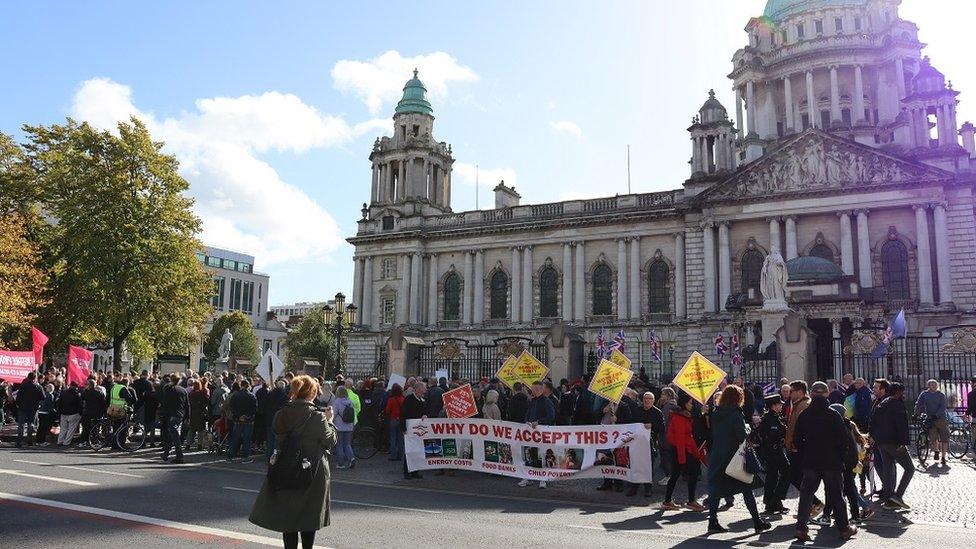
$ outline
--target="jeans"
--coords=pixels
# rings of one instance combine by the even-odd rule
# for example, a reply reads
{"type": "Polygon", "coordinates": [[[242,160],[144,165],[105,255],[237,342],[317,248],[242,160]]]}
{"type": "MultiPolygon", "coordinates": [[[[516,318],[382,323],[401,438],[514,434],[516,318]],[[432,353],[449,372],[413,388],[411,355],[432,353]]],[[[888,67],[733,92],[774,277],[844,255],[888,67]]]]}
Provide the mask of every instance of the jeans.
{"type": "Polygon", "coordinates": [[[336,452],[336,462],[337,466],[346,467],[350,465],[354,456],[352,446],[352,439],[353,431],[337,431],[338,441],[335,448],[336,452]]]}
{"type": "Polygon", "coordinates": [[[389,460],[399,460],[404,458],[404,436],[399,427],[400,423],[398,419],[389,419],[389,444],[390,448],[389,455],[389,460]]]}
{"type": "Polygon", "coordinates": [[[60,423],[60,433],[58,439],[58,444],[67,446],[71,444],[76,430],[81,420],[81,414],[63,415],[62,413],[60,423]]]}
{"type": "Polygon", "coordinates": [[[903,497],[914,474],[914,465],[906,447],[890,444],[878,444],[884,459],[885,467],[881,473],[883,481],[882,492],[882,500],[886,500],[893,496],[903,497]],[[897,472],[896,463],[902,467],[903,473],[900,481],[895,489],[897,472]]]}
{"type": "Polygon", "coordinates": [[[170,452],[171,447],[175,448],[176,458],[181,461],[183,457],[183,451],[180,434],[180,429],[182,422],[181,417],[163,416],[161,420],[163,431],[163,457],[168,457],[170,452]]]}
{"type": "MultiPolygon", "coordinates": [[[[748,489],[741,493],[745,504],[754,522],[757,523],[760,519],[757,505],[752,489],[748,489]]],[[[710,494],[708,499],[709,523],[717,523],[717,517],[718,509],[721,498],[710,494]]],[[[733,496],[728,496],[727,499],[731,500],[733,496]]]]}
{"type": "Polygon", "coordinates": [[[844,531],[849,527],[849,521],[847,508],[844,504],[842,492],[843,480],[841,471],[823,471],[811,469],[804,469],[801,486],[797,517],[796,529],[806,531],[810,516],[815,493],[823,481],[827,501],[831,503],[836,524],[839,530],[844,531]]]}
{"type": "Polygon", "coordinates": [[[24,441],[24,431],[26,425],[27,431],[27,436],[28,444],[32,444],[31,439],[33,438],[38,414],[36,410],[34,411],[23,410],[17,409],[17,422],[18,426],[17,437],[17,444],[21,446],[24,441]]]}
{"type": "Polygon", "coordinates": [[[230,435],[230,439],[227,458],[234,459],[237,455],[239,449],[243,458],[249,458],[251,451],[251,438],[253,430],[253,422],[234,422],[233,430],[230,435]]]}
{"type": "MultiPolygon", "coordinates": [[[[802,491],[802,482],[804,471],[802,461],[802,456],[797,452],[789,452],[788,456],[790,476],[790,484],[795,487],[798,491],[802,491]]],[[[814,493],[813,498],[813,504],[821,505],[822,503],[814,493]]]]}

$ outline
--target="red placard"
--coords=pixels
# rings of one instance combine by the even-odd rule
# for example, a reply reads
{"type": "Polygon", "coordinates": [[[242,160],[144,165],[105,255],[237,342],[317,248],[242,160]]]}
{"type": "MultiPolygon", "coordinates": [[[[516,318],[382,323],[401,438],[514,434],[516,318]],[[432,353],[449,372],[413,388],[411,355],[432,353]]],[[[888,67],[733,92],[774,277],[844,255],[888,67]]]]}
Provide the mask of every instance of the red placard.
{"type": "Polygon", "coordinates": [[[478,412],[472,389],[469,383],[459,387],[443,393],[443,403],[446,414],[448,418],[467,418],[476,415],[478,412]]]}
{"type": "Polygon", "coordinates": [[[19,383],[23,381],[29,373],[36,370],[33,351],[14,351],[0,350],[0,377],[11,383],[19,383]]]}

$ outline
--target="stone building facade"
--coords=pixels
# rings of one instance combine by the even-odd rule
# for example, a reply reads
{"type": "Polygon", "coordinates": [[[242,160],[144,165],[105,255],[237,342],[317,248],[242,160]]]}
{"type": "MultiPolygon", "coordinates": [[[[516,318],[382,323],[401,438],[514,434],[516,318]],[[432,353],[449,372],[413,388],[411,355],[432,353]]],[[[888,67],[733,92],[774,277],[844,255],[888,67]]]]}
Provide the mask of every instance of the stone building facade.
{"type": "Polygon", "coordinates": [[[690,178],[669,191],[522,206],[517,190],[499,183],[494,209],[459,212],[450,209],[452,147],[433,138],[433,111],[415,71],[394,114],[395,135],[378,139],[372,148],[372,192],[351,242],[356,248],[353,303],[360,307],[361,325],[349,337],[350,371],[366,373],[388,357],[393,370],[430,374],[434,365],[410,346],[431,347],[445,340],[487,346],[518,340],[547,346],[554,377],[579,376],[586,360],[577,343],[591,344],[600,330],[625,331],[630,357],[649,370],[682,360],[693,349],[714,357],[715,336],[736,334],[754,360],[773,360],[779,371],[809,377],[830,377],[850,365],[842,355],[879,337],[877,330],[893,312],[906,308],[911,334],[950,337],[939,330],[972,323],[976,306],[976,250],[974,125],[956,121],[957,92],[922,54],[916,26],[898,16],[899,0],[769,0],[764,15],[748,21],[748,44],[733,55],[734,119],[711,93],[691,123],[690,178]],[[787,260],[789,314],[770,330],[758,284],[763,262],[775,250],[787,260]],[[651,352],[651,333],[661,346],[651,352]]]}

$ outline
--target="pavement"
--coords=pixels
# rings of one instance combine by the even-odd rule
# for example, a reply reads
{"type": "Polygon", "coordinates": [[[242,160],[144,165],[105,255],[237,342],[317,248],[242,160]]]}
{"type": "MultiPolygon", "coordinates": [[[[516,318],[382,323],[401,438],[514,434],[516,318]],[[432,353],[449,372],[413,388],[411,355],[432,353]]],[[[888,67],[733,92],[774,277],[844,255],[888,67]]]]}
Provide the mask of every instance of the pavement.
{"type": "MultiPolygon", "coordinates": [[[[653,498],[595,491],[596,481],[551,482],[548,489],[516,487],[517,479],[460,471],[453,476],[425,472],[423,480],[403,480],[400,464],[379,453],[369,460],[359,460],[354,470],[332,470],[332,524],[317,534],[318,547],[505,547],[581,546],[586,547],[848,547],[852,548],[909,547],[972,548],[976,543],[976,466],[971,459],[951,462],[948,473],[917,473],[905,499],[914,507],[905,514],[885,512],[868,522],[855,538],[841,545],[834,529],[811,527],[812,544],[792,544],[793,519],[779,519],[772,530],[756,537],[740,499],[734,509],[721,513],[720,519],[730,533],[704,537],[706,522],[703,513],[658,511],[664,488],[655,485],[653,498]]],[[[208,547],[281,547],[280,535],[251,525],[246,519],[264,474],[263,458],[249,464],[227,462],[205,452],[191,452],[183,466],[161,462],[158,449],[144,449],[134,454],[45,447],[15,449],[5,442],[0,447],[0,547],[110,547],[137,546],[141,548],[208,547]]],[[[679,484],[677,496],[684,497],[684,486],[679,484]]],[[[793,496],[787,506],[796,508],[793,496]]]]}

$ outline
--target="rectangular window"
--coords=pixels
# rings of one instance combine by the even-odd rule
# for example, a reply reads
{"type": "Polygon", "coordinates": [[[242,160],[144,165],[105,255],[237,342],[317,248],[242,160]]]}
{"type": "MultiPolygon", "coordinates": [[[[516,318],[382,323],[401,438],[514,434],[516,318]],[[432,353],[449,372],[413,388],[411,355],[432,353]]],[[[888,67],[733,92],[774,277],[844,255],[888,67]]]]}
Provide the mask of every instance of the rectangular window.
{"type": "Polygon", "coordinates": [[[857,32],[862,30],[862,21],[860,17],[855,17],[854,20],[854,28],[857,32]]]}
{"type": "Polygon", "coordinates": [[[394,216],[384,216],[382,219],[382,229],[386,231],[387,230],[393,230],[394,226],[394,216]]]}
{"type": "Polygon", "coordinates": [[[850,109],[844,108],[846,109],[842,109],[842,120],[845,126],[852,127],[852,115],[850,109]]]}
{"type": "Polygon", "coordinates": [[[825,110],[820,112],[821,122],[821,128],[826,129],[830,127],[830,111],[825,110]]]}
{"type": "Polygon", "coordinates": [[[214,283],[214,295],[211,301],[213,307],[219,310],[223,310],[224,295],[225,287],[225,277],[214,277],[213,281],[214,283]]]}
{"type": "Polygon", "coordinates": [[[804,25],[805,24],[801,23],[796,25],[796,30],[797,38],[802,40],[805,36],[805,32],[804,25]]]}
{"type": "Polygon", "coordinates": [[[391,258],[384,258],[382,262],[381,277],[384,279],[392,279],[396,278],[397,274],[397,263],[396,258],[389,257],[391,258]]]}
{"type": "Polygon", "coordinates": [[[213,267],[221,267],[221,259],[216,257],[207,257],[207,265],[213,267]]]}
{"type": "Polygon", "coordinates": [[[822,35],[824,31],[824,29],[823,20],[817,19],[819,20],[815,20],[815,31],[817,35],[822,35]]]}
{"type": "Polygon", "coordinates": [[[839,17],[835,18],[835,31],[839,33],[843,31],[843,18],[839,17]]]}
{"type": "Polygon", "coordinates": [[[235,279],[231,279],[230,303],[228,307],[229,310],[241,310],[242,290],[243,284],[241,280],[235,279]]]}
{"type": "Polygon", "coordinates": [[[249,314],[253,312],[254,292],[254,283],[251,281],[245,281],[243,284],[242,309],[244,312],[249,314]]]}
{"type": "Polygon", "coordinates": [[[784,29],[784,30],[781,31],[781,43],[785,45],[788,41],[788,31],[784,29]]]}
{"type": "Polygon", "coordinates": [[[381,297],[381,316],[380,323],[386,325],[391,325],[395,323],[396,309],[396,297],[392,295],[387,295],[381,297]]]}
{"type": "Polygon", "coordinates": [[[810,126],[810,119],[808,114],[802,114],[801,117],[802,128],[805,130],[809,128],[810,126]]]}
{"type": "Polygon", "coordinates": [[[263,350],[266,351],[270,350],[272,347],[272,340],[266,339],[263,342],[263,350]]]}
{"type": "Polygon", "coordinates": [[[196,252],[195,255],[198,261],[202,262],[200,263],[205,263],[205,258],[206,260],[205,254],[201,252],[196,252]]]}

